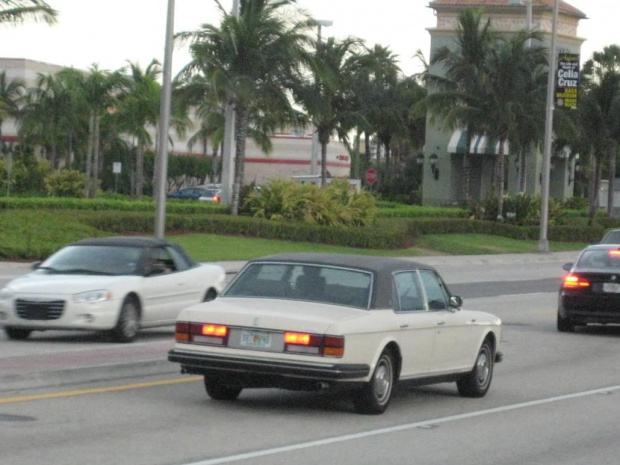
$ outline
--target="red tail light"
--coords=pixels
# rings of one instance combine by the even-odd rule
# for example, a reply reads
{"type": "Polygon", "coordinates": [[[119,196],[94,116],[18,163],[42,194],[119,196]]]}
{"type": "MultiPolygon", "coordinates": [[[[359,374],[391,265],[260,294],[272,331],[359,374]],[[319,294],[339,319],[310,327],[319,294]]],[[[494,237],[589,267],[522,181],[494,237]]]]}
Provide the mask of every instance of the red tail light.
{"type": "Polygon", "coordinates": [[[325,336],[312,334],[291,332],[284,333],[285,348],[285,352],[301,353],[304,354],[329,356],[334,357],[342,357],[344,354],[344,337],[340,336],[325,336]]]}
{"type": "Polygon", "coordinates": [[[580,288],[585,288],[590,286],[589,281],[583,277],[576,274],[569,274],[564,277],[563,283],[563,287],[571,289],[580,288]]]}
{"type": "Polygon", "coordinates": [[[213,199],[213,202],[218,203],[221,201],[221,196],[219,195],[215,195],[213,199]]]}
{"type": "Polygon", "coordinates": [[[190,342],[190,323],[186,322],[176,322],[175,329],[175,342],[190,342]]]}
{"type": "Polygon", "coordinates": [[[177,322],[175,326],[175,338],[176,342],[198,343],[217,345],[223,346],[227,345],[229,330],[227,326],[221,325],[184,322],[177,322]]]}
{"type": "Polygon", "coordinates": [[[612,257],[616,257],[620,258],[620,249],[618,250],[610,250],[608,254],[612,257]]]}

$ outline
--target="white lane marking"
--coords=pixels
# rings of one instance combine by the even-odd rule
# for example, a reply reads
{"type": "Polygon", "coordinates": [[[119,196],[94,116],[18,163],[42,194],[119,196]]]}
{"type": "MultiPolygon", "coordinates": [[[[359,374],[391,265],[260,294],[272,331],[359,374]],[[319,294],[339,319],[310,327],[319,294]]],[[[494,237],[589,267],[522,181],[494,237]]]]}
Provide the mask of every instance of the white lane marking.
{"type": "Polygon", "coordinates": [[[456,415],[395,426],[335,437],[290,445],[217,458],[186,464],[190,465],[213,465],[238,461],[310,448],[322,446],[374,436],[398,432],[415,428],[434,426],[438,424],[472,418],[536,406],[599,394],[609,394],[614,391],[620,390],[620,385],[608,387],[532,401],[456,415]]]}

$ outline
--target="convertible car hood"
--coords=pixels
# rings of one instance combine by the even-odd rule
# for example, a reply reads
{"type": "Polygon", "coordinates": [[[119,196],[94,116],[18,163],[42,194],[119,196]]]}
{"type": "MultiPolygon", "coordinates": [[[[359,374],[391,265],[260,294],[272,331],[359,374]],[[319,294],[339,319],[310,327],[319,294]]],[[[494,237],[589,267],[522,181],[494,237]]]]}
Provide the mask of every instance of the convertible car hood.
{"type": "Polygon", "coordinates": [[[182,311],[177,319],[195,322],[200,322],[222,324],[233,326],[238,326],[311,332],[318,333],[324,333],[332,324],[346,320],[361,318],[369,315],[369,311],[355,308],[301,301],[251,298],[238,298],[226,297],[209,302],[192,306],[182,311]]]}
{"type": "Polygon", "coordinates": [[[125,276],[85,275],[57,274],[32,273],[16,279],[10,282],[8,286],[12,292],[20,294],[30,294],[63,295],[80,293],[95,290],[108,289],[115,285],[118,281],[123,280],[132,279],[125,276]]]}

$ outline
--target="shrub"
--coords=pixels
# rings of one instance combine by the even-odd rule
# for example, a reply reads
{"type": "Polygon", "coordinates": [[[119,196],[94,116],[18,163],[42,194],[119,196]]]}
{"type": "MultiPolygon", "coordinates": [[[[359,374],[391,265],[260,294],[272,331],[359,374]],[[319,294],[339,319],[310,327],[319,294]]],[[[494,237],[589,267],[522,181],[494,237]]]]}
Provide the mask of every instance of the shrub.
{"type": "Polygon", "coordinates": [[[278,221],[287,221],[336,227],[349,226],[367,226],[373,223],[377,213],[374,198],[367,192],[353,192],[346,180],[334,180],[327,188],[321,188],[313,184],[301,184],[287,180],[274,180],[261,187],[260,191],[250,192],[243,206],[243,211],[248,211],[255,217],[278,221]]]}
{"type": "Polygon", "coordinates": [[[80,198],[84,196],[85,192],[85,174],[74,170],[58,170],[45,178],[45,184],[48,195],[56,197],[73,197],[80,198]]]}

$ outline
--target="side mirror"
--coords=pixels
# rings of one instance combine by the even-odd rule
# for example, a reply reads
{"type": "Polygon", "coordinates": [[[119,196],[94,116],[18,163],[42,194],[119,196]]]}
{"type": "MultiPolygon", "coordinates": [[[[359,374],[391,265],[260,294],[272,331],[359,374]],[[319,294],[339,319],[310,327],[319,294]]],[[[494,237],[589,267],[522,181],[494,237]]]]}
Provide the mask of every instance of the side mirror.
{"type": "Polygon", "coordinates": [[[452,307],[459,308],[463,305],[463,300],[461,296],[451,296],[449,301],[449,305],[452,307]]]}
{"type": "Polygon", "coordinates": [[[570,271],[574,264],[571,262],[567,263],[566,263],[562,266],[563,270],[568,271],[570,271]]]}
{"type": "Polygon", "coordinates": [[[39,267],[42,263],[43,262],[39,261],[31,264],[30,267],[33,270],[35,270],[39,268],[39,267]]]}

